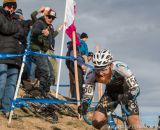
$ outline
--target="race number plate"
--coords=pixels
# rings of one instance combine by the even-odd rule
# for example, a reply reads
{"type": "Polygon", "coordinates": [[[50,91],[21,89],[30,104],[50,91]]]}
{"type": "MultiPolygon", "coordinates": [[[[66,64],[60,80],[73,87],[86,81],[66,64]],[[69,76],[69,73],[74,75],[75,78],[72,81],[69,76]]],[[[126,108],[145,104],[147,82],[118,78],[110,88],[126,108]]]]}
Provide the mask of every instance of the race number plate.
{"type": "Polygon", "coordinates": [[[134,88],[138,86],[138,84],[136,80],[134,75],[133,75],[129,77],[128,77],[126,81],[127,81],[127,85],[128,84],[130,88],[134,88]]]}
{"type": "Polygon", "coordinates": [[[94,85],[84,85],[84,91],[85,95],[92,96],[93,95],[94,85]]]}

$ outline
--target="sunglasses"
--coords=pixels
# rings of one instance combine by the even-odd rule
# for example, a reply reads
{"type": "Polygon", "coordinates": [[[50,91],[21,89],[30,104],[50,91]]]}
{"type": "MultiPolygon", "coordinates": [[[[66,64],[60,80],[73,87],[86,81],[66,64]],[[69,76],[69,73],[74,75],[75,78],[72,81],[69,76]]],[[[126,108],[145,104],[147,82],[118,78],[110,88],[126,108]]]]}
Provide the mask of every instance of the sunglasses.
{"type": "Polygon", "coordinates": [[[95,69],[95,73],[103,73],[103,74],[111,67],[109,66],[105,67],[107,68],[101,69],[95,69]]]}
{"type": "Polygon", "coordinates": [[[47,15],[48,19],[50,19],[54,20],[56,18],[50,15],[47,15]]]}
{"type": "Polygon", "coordinates": [[[8,9],[12,9],[13,7],[14,11],[17,7],[13,5],[8,5],[8,7],[7,5],[8,9]]]}

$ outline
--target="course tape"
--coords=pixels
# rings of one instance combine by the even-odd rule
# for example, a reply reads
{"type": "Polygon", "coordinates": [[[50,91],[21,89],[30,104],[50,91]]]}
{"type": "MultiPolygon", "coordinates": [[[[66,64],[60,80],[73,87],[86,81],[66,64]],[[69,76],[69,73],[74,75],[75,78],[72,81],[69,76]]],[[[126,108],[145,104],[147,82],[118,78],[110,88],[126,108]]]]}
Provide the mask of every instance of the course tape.
{"type": "Polygon", "coordinates": [[[18,108],[23,106],[29,108],[30,106],[25,102],[36,103],[51,104],[70,104],[77,103],[76,99],[75,101],[71,100],[73,101],[70,100],[70,101],[55,99],[50,99],[36,98],[15,98],[17,99],[13,101],[13,103],[12,107],[13,105],[12,109],[18,108]]]}
{"type": "MultiPolygon", "coordinates": [[[[77,99],[73,100],[66,100],[54,99],[40,98],[16,98],[16,100],[13,100],[12,105],[12,109],[18,108],[23,106],[24,107],[30,108],[29,104],[28,103],[28,102],[33,103],[49,104],[78,104],[76,103],[81,102],[76,100],[77,99]]],[[[93,102],[91,103],[96,103],[96,104],[99,102],[93,102]]],[[[0,110],[1,111],[2,111],[4,110],[0,110]]]]}
{"type": "Polygon", "coordinates": [[[28,51],[23,54],[0,54],[0,58],[4,59],[5,58],[9,58],[18,57],[26,55],[35,55],[48,57],[61,59],[72,60],[70,61],[78,60],[76,61],[92,69],[94,69],[94,67],[88,64],[86,64],[82,61],[77,58],[76,58],[72,56],[65,56],[51,55],[38,52],[34,52],[28,51]]]}
{"type": "Polygon", "coordinates": [[[10,58],[23,56],[25,54],[0,54],[0,57],[1,59],[10,58]]]}
{"type": "Polygon", "coordinates": [[[67,103],[68,104],[77,103],[77,101],[69,100],[71,101],[57,99],[53,99],[41,98],[16,98],[15,102],[14,100],[15,104],[17,102],[25,101],[26,102],[37,103],[41,103],[54,104],[66,104],[67,103]]]}
{"type": "MultiPolygon", "coordinates": [[[[63,84],[58,85],[61,87],[69,87],[71,85],[63,84]]],[[[53,85],[51,86],[57,86],[57,84],[53,85]]]]}

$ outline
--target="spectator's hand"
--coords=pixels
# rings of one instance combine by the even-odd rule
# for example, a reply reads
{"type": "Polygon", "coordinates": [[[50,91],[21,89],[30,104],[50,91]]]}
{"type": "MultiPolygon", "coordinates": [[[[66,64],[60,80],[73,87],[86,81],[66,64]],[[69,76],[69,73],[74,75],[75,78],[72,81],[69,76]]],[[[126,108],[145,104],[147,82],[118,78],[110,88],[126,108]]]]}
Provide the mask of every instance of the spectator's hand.
{"type": "Polygon", "coordinates": [[[38,11],[38,13],[43,13],[45,10],[45,6],[41,6],[38,11]]]}
{"type": "Polygon", "coordinates": [[[59,31],[57,32],[60,32],[66,24],[66,22],[62,22],[64,23],[60,24],[57,30],[59,31]]]}
{"type": "Polygon", "coordinates": [[[118,97],[118,101],[122,102],[122,104],[128,104],[129,97],[128,94],[119,94],[118,97]]]}
{"type": "Polygon", "coordinates": [[[87,102],[83,102],[78,108],[78,113],[81,115],[86,115],[87,114],[88,104],[87,102]]]}
{"type": "Polygon", "coordinates": [[[47,27],[46,29],[44,29],[43,28],[42,33],[44,36],[48,36],[49,35],[49,31],[47,27]]]}

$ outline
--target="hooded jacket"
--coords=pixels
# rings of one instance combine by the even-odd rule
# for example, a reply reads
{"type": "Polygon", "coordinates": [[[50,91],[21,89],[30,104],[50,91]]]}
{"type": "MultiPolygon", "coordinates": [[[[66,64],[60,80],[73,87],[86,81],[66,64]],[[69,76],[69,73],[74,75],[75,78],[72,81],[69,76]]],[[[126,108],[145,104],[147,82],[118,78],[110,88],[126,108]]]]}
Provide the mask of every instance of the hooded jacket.
{"type": "MultiPolygon", "coordinates": [[[[19,28],[20,29],[18,25],[16,24],[15,20],[12,19],[12,17],[9,12],[3,9],[3,7],[0,7],[0,53],[3,54],[20,54],[21,52],[21,46],[19,40],[19,39],[21,36],[19,32],[19,28]]],[[[16,57],[12,58],[6,58],[0,59],[0,64],[9,64],[14,65],[18,67],[22,66],[21,65],[21,57],[16,57]]]]}

